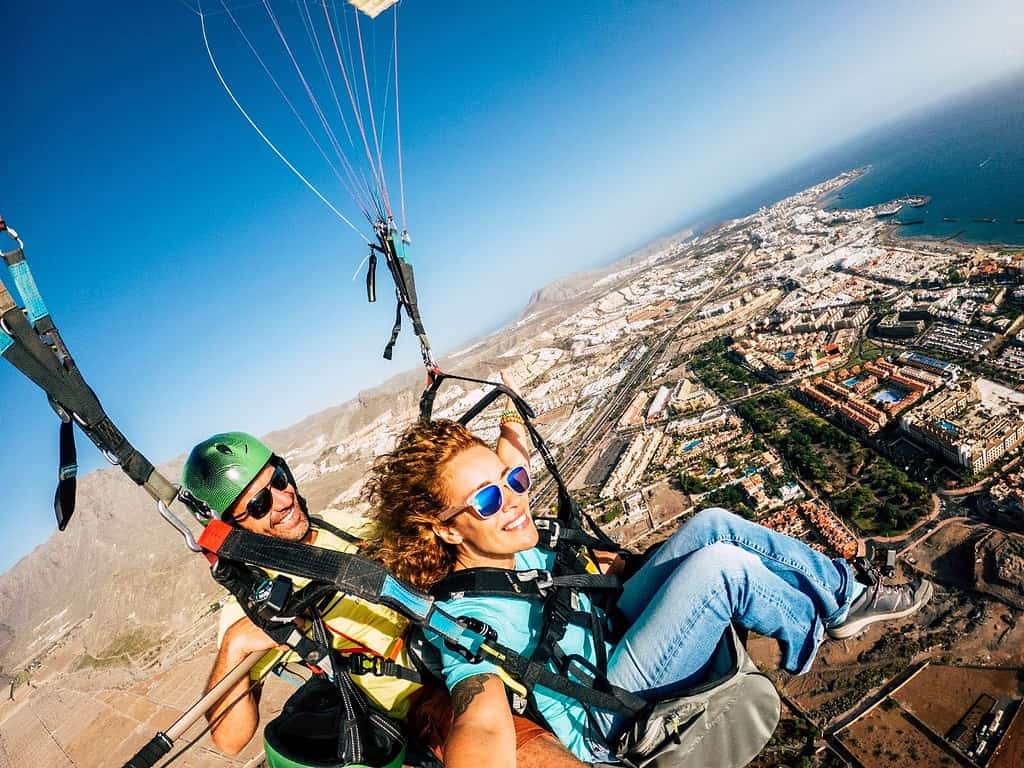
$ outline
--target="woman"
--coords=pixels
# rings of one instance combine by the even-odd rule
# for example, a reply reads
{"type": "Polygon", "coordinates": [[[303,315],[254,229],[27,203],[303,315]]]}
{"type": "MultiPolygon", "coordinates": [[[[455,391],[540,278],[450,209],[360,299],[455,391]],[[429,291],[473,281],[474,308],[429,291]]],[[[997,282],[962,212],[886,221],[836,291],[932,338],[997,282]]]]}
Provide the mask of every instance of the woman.
{"type": "MultiPolygon", "coordinates": [[[[915,613],[932,595],[929,582],[893,587],[878,582],[869,588],[857,582],[848,562],[830,559],[795,540],[716,508],[695,514],[626,584],[615,608],[627,623],[616,643],[606,647],[609,683],[656,701],[698,683],[723,632],[731,621],[781,641],[784,669],[798,674],[808,670],[826,630],[833,637],[850,637],[874,622],[915,613]]],[[[523,451],[499,455],[457,422],[419,422],[404,433],[393,452],[378,458],[368,478],[366,493],[378,516],[378,556],[399,576],[428,589],[454,570],[474,568],[549,569],[555,556],[539,548],[527,494],[530,483],[523,451]]],[[[443,677],[452,695],[455,717],[445,750],[447,767],[515,766],[515,744],[511,710],[497,668],[488,662],[470,662],[432,637],[441,655],[443,677]]],[[[584,763],[614,760],[609,747],[625,724],[603,711],[588,712],[577,701],[538,686],[533,690],[538,711],[558,739],[584,763]]],[[[511,598],[466,596],[441,603],[451,615],[476,618],[497,632],[498,642],[523,654],[532,651],[542,616],[536,603],[511,598]]],[[[597,654],[591,632],[571,623],[558,646],[595,664],[597,654]]],[[[502,429],[519,427],[507,413],[502,429]]],[[[579,611],[591,608],[583,596],[579,611]]]]}

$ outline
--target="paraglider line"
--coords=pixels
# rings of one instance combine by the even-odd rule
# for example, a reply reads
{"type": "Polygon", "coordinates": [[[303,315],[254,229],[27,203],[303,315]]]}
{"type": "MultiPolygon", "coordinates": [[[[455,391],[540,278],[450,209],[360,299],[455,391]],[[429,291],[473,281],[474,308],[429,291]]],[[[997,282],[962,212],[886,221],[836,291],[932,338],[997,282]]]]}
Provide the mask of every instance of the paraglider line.
{"type": "MultiPolygon", "coordinates": [[[[356,70],[354,55],[354,45],[351,38],[350,25],[344,15],[344,9],[342,12],[342,21],[344,28],[345,35],[344,42],[345,53],[347,57],[348,70],[354,74],[356,70]]],[[[360,115],[362,110],[361,101],[359,97],[358,89],[355,90],[355,99],[360,115]]],[[[338,22],[338,5],[334,4],[334,11],[335,25],[339,27],[338,22]]],[[[353,16],[358,12],[353,10],[353,16]]]]}
{"type": "Polygon", "coordinates": [[[300,179],[307,188],[311,191],[341,220],[346,224],[361,238],[369,245],[369,239],[322,194],[283,154],[258,126],[238,100],[225,79],[216,61],[209,42],[205,21],[205,16],[200,7],[199,17],[204,44],[211,64],[222,86],[236,107],[264,142],[293,173],[300,179]]]}
{"type": "Polygon", "coordinates": [[[369,199],[363,199],[357,190],[358,182],[346,159],[342,156],[343,165],[350,178],[351,185],[344,180],[338,170],[332,162],[324,149],[296,108],[255,47],[231,11],[222,0],[223,8],[239,34],[298,122],[343,187],[365,214],[369,199]]]}
{"type": "Polygon", "coordinates": [[[361,114],[361,108],[357,106],[357,100],[354,94],[341,54],[334,28],[330,21],[329,11],[326,0],[321,1],[328,24],[339,65],[360,132],[367,158],[374,178],[375,186],[380,189],[383,181],[378,176],[376,167],[373,161],[361,114]]]}
{"type": "Polygon", "coordinates": [[[400,4],[395,4],[394,9],[394,35],[393,40],[394,62],[395,107],[397,155],[399,176],[401,214],[403,235],[407,234],[406,208],[405,203],[403,161],[401,137],[400,116],[399,81],[398,52],[398,14],[400,4]]]}
{"type": "Polygon", "coordinates": [[[296,5],[300,7],[302,12],[299,16],[302,20],[312,47],[315,49],[322,72],[328,84],[340,118],[351,148],[354,144],[350,130],[340,104],[334,84],[329,72],[323,52],[308,6],[303,0],[296,0],[296,5]]]}
{"type": "Polygon", "coordinates": [[[351,280],[354,282],[357,277],[362,269],[369,259],[372,252],[365,257],[359,264],[353,274],[351,280]]]}
{"type": "Polygon", "coordinates": [[[382,115],[380,130],[379,132],[381,145],[384,145],[384,139],[386,131],[386,122],[392,79],[393,67],[394,43],[393,41],[391,53],[388,58],[388,69],[385,90],[383,98],[382,115]]]}
{"type": "Polygon", "coordinates": [[[372,132],[375,140],[375,146],[380,176],[380,189],[389,219],[392,215],[387,188],[379,142],[377,138],[375,119],[366,64],[364,48],[361,33],[361,29],[357,12],[355,19],[355,25],[358,41],[367,100],[372,132]]]}
{"type": "Polygon", "coordinates": [[[186,0],[177,0],[178,3],[197,15],[199,15],[199,11],[195,8],[190,5],[186,0]]]}
{"type": "Polygon", "coordinates": [[[295,56],[285,37],[276,17],[268,1],[263,0],[264,7],[290,59],[327,136],[339,160],[343,155],[340,145],[324,114],[314,93],[309,85],[295,56]]]}

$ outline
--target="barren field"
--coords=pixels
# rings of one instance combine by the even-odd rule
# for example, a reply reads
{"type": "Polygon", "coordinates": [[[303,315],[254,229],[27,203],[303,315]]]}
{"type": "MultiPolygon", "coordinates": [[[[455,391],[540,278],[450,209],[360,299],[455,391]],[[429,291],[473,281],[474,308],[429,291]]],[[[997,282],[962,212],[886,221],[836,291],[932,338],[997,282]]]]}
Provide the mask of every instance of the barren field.
{"type": "MultiPolygon", "coordinates": [[[[166,729],[201,694],[213,657],[214,646],[210,642],[195,658],[140,682],[131,682],[123,670],[104,671],[84,670],[62,674],[39,689],[18,689],[15,702],[6,702],[0,709],[0,768],[104,768],[122,764],[159,730],[166,729]]],[[[173,764],[177,768],[224,768],[256,765],[262,752],[262,741],[257,738],[236,758],[228,758],[216,751],[208,737],[203,735],[203,725],[195,725],[175,746],[174,753],[191,740],[198,739],[197,744],[173,764]]],[[[265,687],[261,709],[264,714],[276,712],[293,689],[282,681],[272,678],[265,687]]]]}
{"type": "Polygon", "coordinates": [[[909,766],[935,768],[946,766],[966,765],[930,740],[928,736],[918,729],[896,705],[884,703],[840,734],[841,741],[864,765],[873,768],[905,768],[909,766]]]}
{"type": "Polygon", "coordinates": [[[987,768],[1020,768],[1024,763],[1024,713],[1019,709],[1010,727],[1000,743],[999,747],[993,755],[987,768]]]}
{"type": "Polygon", "coordinates": [[[932,535],[909,550],[918,561],[916,569],[945,584],[955,586],[962,589],[972,589],[974,566],[972,549],[968,540],[978,532],[977,528],[958,522],[953,522],[938,530],[932,535]]]}
{"type": "Polygon", "coordinates": [[[981,694],[988,694],[995,699],[1004,696],[1019,698],[1024,694],[1019,671],[1014,669],[997,669],[973,667],[955,667],[932,665],[923,670],[908,683],[891,696],[934,731],[943,736],[959,721],[981,694]]]}

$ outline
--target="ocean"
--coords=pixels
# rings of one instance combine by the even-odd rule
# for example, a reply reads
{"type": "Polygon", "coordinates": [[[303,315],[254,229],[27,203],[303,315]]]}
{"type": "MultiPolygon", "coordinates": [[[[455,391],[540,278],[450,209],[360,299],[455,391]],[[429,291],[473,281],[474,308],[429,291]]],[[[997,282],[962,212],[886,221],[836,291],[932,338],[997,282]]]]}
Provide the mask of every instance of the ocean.
{"type": "Polygon", "coordinates": [[[917,114],[907,120],[885,126],[845,146],[814,159],[701,216],[699,225],[710,225],[726,219],[745,216],[762,207],[852,168],[871,166],[870,172],[843,188],[828,203],[833,207],[860,208],[911,194],[930,196],[931,200],[924,208],[904,208],[895,218],[904,220],[923,219],[921,224],[899,227],[900,237],[956,237],[967,242],[1024,245],[1024,74],[990,85],[917,114]],[[995,219],[992,223],[974,221],[980,218],[995,219]]]}

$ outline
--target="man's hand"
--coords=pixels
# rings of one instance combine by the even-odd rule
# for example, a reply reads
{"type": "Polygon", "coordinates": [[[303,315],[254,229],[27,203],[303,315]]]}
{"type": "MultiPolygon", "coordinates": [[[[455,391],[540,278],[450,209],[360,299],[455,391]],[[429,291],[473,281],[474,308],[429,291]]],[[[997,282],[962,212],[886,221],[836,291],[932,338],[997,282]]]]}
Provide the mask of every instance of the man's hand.
{"type": "Polygon", "coordinates": [[[256,625],[249,618],[242,618],[226,631],[223,639],[222,646],[234,658],[241,659],[256,651],[267,651],[276,647],[281,650],[287,649],[286,645],[279,644],[256,625]]]}
{"type": "MultiPolygon", "coordinates": [[[[220,750],[229,755],[234,755],[241,751],[255,734],[259,723],[258,703],[259,699],[259,688],[250,688],[250,681],[247,676],[241,680],[224,695],[207,713],[207,718],[211,725],[211,737],[220,750]]],[[[207,684],[208,691],[251,653],[288,648],[283,645],[279,645],[248,618],[242,618],[229,627],[225,633],[207,684]]]]}
{"type": "Polygon", "coordinates": [[[598,568],[602,574],[618,576],[622,574],[626,564],[625,560],[620,553],[600,550],[594,550],[594,557],[598,568]]]}

